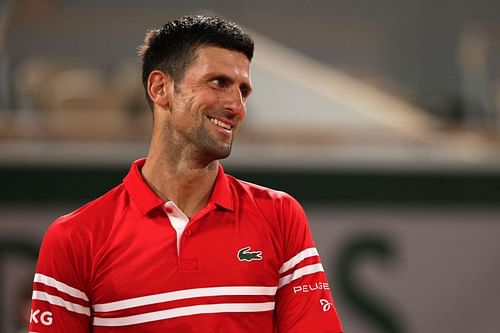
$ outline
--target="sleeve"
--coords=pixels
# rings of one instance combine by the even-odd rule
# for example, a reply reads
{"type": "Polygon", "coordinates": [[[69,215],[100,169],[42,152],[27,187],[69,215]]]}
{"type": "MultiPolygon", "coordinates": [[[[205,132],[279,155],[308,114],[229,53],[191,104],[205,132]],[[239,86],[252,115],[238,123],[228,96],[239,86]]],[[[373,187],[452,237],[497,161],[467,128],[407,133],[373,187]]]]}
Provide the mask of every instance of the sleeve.
{"type": "Polygon", "coordinates": [[[86,289],[85,276],[88,276],[85,269],[86,263],[85,256],[81,250],[82,238],[74,230],[68,221],[60,220],[54,223],[45,234],[40,250],[34,279],[31,311],[29,327],[29,332],[46,333],[72,332],[77,333],[90,332],[91,317],[90,302],[86,289]]]}
{"type": "Polygon", "coordinates": [[[343,331],[334,303],[331,292],[331,287],[329,283],[313,240],[305,214],[298,202],[291,197],[286,196],[282,203],[280,217],[284,238],[283,243],[285,260],[280,269],[280,276],[276,298],[276,313],[279,333],[342,333],[343,331]]]}

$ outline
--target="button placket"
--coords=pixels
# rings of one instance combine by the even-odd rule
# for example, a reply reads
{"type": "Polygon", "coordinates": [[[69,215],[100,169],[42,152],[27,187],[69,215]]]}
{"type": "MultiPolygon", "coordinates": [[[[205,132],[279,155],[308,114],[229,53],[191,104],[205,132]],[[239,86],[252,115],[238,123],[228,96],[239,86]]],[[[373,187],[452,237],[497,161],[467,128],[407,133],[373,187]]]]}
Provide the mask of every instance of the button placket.
{"type": "Polygon", "coordinates": [[[177,254],[180,255],[180,245],[182,236],[184,232],[189,221],[189,218],[177,207],[173,201],[168,201],[163,205],[165,213],[166,213],[172,226],[176,232],[177,248],[177,254]]]}

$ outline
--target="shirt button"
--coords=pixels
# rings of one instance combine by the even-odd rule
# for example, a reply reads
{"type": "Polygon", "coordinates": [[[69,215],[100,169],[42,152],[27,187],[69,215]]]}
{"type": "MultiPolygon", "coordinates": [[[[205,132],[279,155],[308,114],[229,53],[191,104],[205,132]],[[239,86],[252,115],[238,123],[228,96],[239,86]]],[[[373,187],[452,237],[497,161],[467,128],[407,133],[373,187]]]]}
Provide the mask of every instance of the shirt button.
{"type": "Polygon", "coordinates": [[[186,230],[185,234],[187,234],[185,235],[189,237],[192,233],[191,230],[186,230]]]}

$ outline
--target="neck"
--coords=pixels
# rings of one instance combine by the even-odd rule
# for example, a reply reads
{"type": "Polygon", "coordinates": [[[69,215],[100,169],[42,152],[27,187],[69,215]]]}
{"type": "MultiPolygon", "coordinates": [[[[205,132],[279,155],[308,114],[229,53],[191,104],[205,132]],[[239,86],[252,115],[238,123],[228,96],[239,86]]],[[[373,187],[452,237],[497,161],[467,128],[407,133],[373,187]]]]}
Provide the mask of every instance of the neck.
{"type": "Polygon", "coordinates": [[[148,184],[159,197],[166,201],[172,200],[189,218],[194,215],[207,204],[214,185],[218,170],[218,161],[213,161],[206,163],[198,163],[193,160],[175,152],[159,151],[151,148],[141,173],[148,184]]]}

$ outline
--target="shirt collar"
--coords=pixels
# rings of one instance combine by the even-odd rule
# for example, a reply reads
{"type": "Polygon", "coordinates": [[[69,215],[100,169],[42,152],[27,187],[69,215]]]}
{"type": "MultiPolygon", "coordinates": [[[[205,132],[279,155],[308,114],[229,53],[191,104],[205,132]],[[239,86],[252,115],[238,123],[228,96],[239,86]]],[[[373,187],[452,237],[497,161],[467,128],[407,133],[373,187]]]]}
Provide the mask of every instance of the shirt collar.
{"type": "MultiPolygon", "coordinates": [[[[149,186],[142,177],[141,170],[146,160],[147,159],[143,158],[133,162],[129,171],[123,182],[132,199],[142,214],[146,215],[151,211],[159,206],[163,205],[166,202],[158,196],[149,186]]],[[[208,202],[206,208],[217,206],[230,210],[234,209],[232,193],[229,182],[221,164],[219,163],[217,175],[212,193],[208,202]]]]}
{"type": "Polygon", "coordinates": [[[207,205],[214,204],[224,208],[228,210],[234,210],[234,206],[232,193],[228,178],[223,169],[221,163],[219,163],[218,168],[218,172],[213,191],[207,205]]]}
{"type": "Polygon", "coordinates": [[[145,158],[133,162],[129,171],[123,182],[129,194],[141,213],[146,216],[150,211],[163,204],[164,202],[149,186],[144,180],[141,173],[141,170],[146,160],[145,158]]]}

